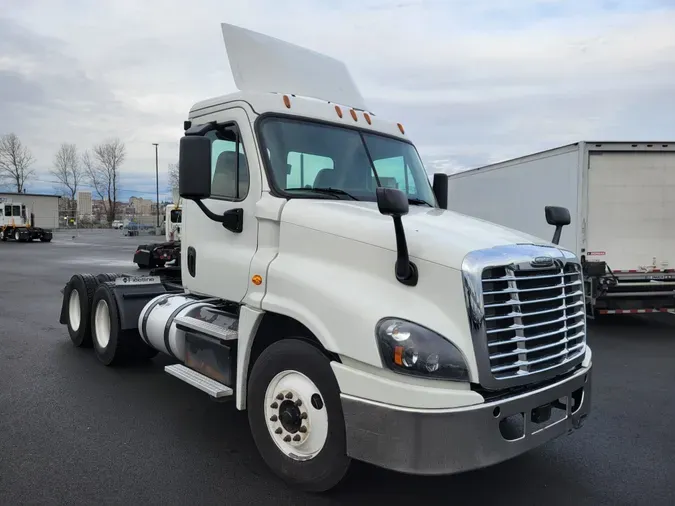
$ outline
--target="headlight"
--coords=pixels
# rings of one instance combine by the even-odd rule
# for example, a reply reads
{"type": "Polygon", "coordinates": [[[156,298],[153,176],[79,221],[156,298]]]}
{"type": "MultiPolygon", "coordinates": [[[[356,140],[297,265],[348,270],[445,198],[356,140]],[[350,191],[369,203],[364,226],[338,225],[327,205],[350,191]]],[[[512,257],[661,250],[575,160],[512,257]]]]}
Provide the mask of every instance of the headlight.
{"type": "Polygon", "coordinates": [[[433,379],[443,379],[459,381],[469,381],[468,368],[464,359],[457,347],[440,335],[415,323],[395,318],[385,318],[378,323],[376,330],[380,352],[383,362],[388,368],[398,373],[433,379]]]}

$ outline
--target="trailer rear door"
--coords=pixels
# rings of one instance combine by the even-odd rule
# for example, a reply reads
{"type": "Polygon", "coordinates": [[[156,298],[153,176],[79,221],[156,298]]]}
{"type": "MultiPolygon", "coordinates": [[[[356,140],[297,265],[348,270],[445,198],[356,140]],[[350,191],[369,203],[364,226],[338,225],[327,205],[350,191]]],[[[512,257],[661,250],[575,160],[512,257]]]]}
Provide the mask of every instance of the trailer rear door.
{"type": "Polygon", "coordinates": [[[675,214],[675,151],[645,152],[591,152],[589,159],[588,194],[587,260],[604,260],[612,270],[619,271],[650,269],[675,269],[675,231],[672,224],[675,214]]]}

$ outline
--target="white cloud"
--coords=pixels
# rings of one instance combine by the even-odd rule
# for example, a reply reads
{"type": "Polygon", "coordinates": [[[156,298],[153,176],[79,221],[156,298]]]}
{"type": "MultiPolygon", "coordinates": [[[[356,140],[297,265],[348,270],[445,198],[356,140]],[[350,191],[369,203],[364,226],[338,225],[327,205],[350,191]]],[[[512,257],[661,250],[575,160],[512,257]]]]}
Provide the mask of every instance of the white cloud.
{"type": "Polygon", "coordinates": [[[207,0],[191,3],[179,0],[86,2],[69,0],[27,0],[2,9],[7,18],[0,27],[0,83],[7,91],[6,103],[0,103],[0,131],[14,130],[29,143],[45,168],[60,141],[77,142],[82,148],[111,135],[125,139],[129,153],[127,170],[154,176],[154,142],[160,142],[160,168],[175,160],[183,120],[194,101],[234,90],[219,29],[219,22],[233,22],[346,60],[370,104],[379,114],[404,123],[431,170],[453,171],[585,138],[618,139],[675,139],[675,128],[670,117],[675,108],[675,9],[669,2],[589,0],[581,3],[558,0],[393,0],[349,0],[338,3],[303,0],[290,3],[259,0],[238,3],[207,0]]]}

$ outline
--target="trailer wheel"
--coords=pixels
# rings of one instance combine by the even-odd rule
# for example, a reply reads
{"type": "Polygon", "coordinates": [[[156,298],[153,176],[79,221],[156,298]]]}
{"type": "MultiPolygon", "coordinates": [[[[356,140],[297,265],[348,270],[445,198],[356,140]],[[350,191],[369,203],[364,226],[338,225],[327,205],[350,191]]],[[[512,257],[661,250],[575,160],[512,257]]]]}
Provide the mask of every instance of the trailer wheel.
{"type": "Polygon", "coordinates": [[[96,355],[100,362],[107,366],[115,365],[129,359],[149,359],[157,355],[157,351],[143,343],[136,329],[120,330],[120,324],[119,313],[116,300],[112,292],[111,283],[100,283],[94,294],[91,315],[91,325],[94,349],[96,355]]]}
{"type": "Polygon", "coordinates": [[[248,418],[254,441],[263,459],[273,472],[289,484],[307,491],[324,492],[338,485],[347,474],[351,460],[346,454],[346,434],[338,384],[332,371],[329,360],[317,347],[298,339],[287,339],[275,343],[264,350],[253,366],[248,386],[248,418]]]}
{"type": "Polygon", "coordinates": [[[90,314],[91,304],[97,284],[95,277],[89,274],[76,274],[71,279],[64,291],[64,302],[66,303],[67,325],[68,330],[71,340],[76,347],[91,347],[92,341],[90,322],[90,314]]]}

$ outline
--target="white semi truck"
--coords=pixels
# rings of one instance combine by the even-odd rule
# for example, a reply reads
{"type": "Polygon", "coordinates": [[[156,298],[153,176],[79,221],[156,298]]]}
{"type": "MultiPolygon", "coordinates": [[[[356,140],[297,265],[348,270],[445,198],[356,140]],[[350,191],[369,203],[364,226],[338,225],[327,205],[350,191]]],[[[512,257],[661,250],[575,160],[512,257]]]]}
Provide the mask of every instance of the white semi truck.
{"type": "Polygon", "coordinates": [[[547,237],[550,227],[545,218],[544,207],[553,204],[571,209],[571,224],[562,235],[560,244],[580,258],[584,270],[588,315],[675,312],[675,238],[670,224],[675,214],[675,142],[578,142],[572,144],[454,174],[449,177],[448,207],[452,210],[526,232],[538,237],[547,237]]]}
{"type": "MultiPolygon", "coordinates": [[[[432,188],[414,144],[407,138],[403,125],[383,120],[368,110],[346,67],[340,61],[226,23],[222,29],[238,93],[196,103],[191,109],[180,144],[180,194],[184,201],[180,284],[157,277],[76,274],[65,285],[60,319],[76,346],[93,346],[97,358],[108,367],[126,358],[149,358],[160,352],[175,359],[166,372],[219,400],[232,399],[237,410],[246,410],[254,442],[267,465],[286,482],[306,490],[327,491],[343,480],[353,459],[401,472],[430,475],[455,473],[500,463],[580,427],[591,408],[592,353],[587,344],[580,261],[574,254],[550,242],[448,211],[437,204],[448,192],[441,177],[432,188]]],[[[555,209],[556,224],[566,221],[565,209],[555,209]]]]}
{"type": "Polygon", "coordinates": [[[166,206],[164,226],[165,230],[165,241],[161,243],[152,243],[139,245],[134,253],[133,261],[140,268],[148,268],[163,267],[169,263],[179,269],[180,263],[180,255],[181,245],[180,241],[182,222],[182,207],[178,201],[174,203],[166,206]]]}
{"type": "Polygon", "coordinates": [[[34,213],[31,212],[29,217],[25,203],[20,202],[3,196],[0,200],[0,241],[13,240],[17,242],[30,242],[34,240],[39,240],[42,242],[51,242],[53,235],[51,231],[38,227],[34,227],[35,219],[34,213]]]}

